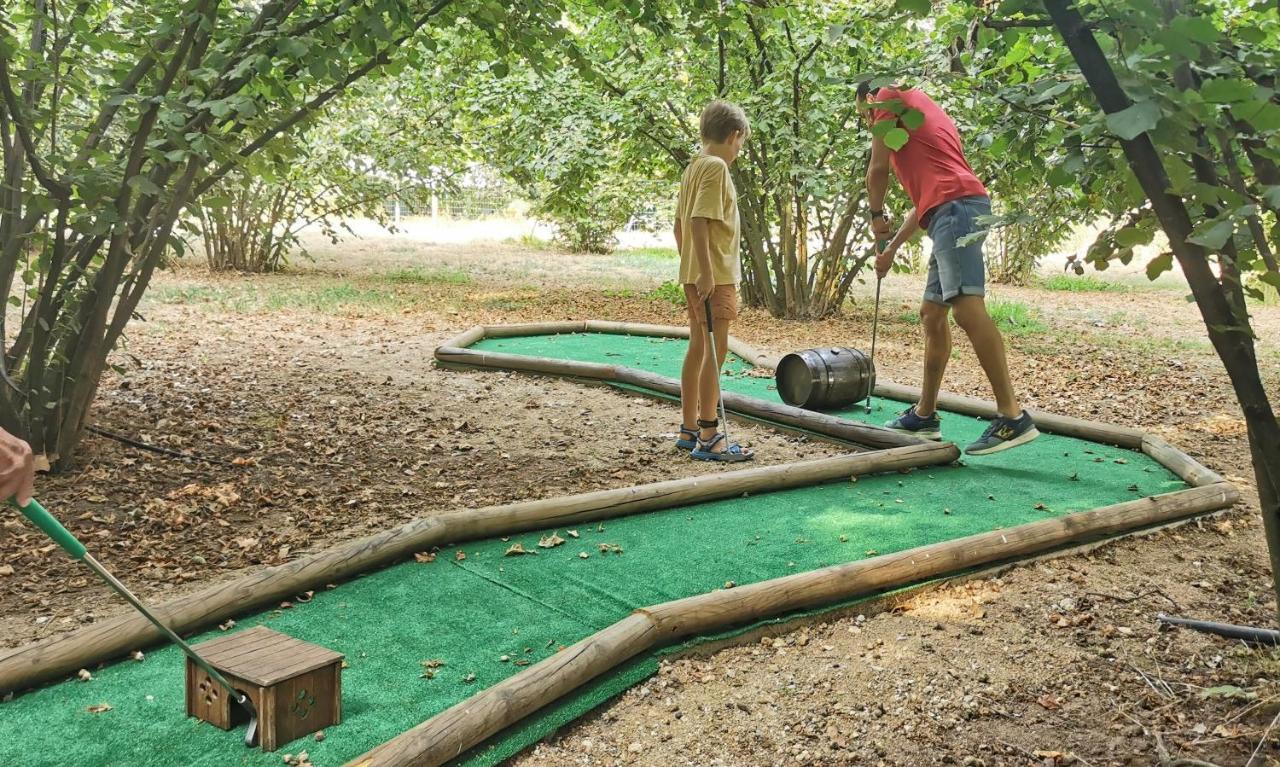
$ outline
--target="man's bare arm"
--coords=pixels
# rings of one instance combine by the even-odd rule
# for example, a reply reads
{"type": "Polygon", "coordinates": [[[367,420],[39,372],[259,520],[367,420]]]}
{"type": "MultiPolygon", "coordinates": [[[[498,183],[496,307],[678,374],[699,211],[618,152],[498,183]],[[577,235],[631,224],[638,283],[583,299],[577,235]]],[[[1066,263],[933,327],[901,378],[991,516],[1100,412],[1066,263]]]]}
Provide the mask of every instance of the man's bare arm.
{"type": "Polygon", "coordinates": [[[887,192],[889,176],[891,170],[890,151],[881,137],[873,136],[871,151],[871,155],[866,174],[866,185],[868,196],[868,201],[871,209],[877,211],[884,209],[884,203],[887,192]]]}
{"type": "Polygon", "coordinates": [[[916,232],[920,230],[918,218],[918,210],[913,208],[905,218],[897,233],[891,243],[890,247],[895,250],[899,248],[912,238],[916,232]]]}

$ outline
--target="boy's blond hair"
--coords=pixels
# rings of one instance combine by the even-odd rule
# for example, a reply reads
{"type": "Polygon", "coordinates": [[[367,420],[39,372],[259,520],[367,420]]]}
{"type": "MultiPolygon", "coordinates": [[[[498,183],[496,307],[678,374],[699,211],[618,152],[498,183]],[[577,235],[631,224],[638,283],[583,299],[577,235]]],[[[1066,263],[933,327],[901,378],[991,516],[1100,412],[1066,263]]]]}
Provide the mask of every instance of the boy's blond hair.
{"type": "Polygon", "coordinates": [[[738,106],[729,102],[721,100],[714,100],[706,106],[702,112],[700,120],[700,134],[703,141],[724,142],[736,131],[742,131],[745,136],[750,134],[750,126],[744,111],[738,106]]]}

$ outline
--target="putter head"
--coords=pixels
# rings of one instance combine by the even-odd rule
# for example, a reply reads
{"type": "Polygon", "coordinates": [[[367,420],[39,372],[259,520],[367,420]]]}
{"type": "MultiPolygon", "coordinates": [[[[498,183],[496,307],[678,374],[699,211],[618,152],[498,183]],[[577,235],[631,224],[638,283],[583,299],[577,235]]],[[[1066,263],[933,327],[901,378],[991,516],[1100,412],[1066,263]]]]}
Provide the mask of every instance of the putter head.
{"type": "Polygon", "coordinates": [[[242,693],[237,697],[237,702],[249,715],[249,721],[247,725],[244,740],[245,746],[251,748],[257,746],[259,741],[259,729],[258,715],[252,702],[247,695],[242,693]]]}

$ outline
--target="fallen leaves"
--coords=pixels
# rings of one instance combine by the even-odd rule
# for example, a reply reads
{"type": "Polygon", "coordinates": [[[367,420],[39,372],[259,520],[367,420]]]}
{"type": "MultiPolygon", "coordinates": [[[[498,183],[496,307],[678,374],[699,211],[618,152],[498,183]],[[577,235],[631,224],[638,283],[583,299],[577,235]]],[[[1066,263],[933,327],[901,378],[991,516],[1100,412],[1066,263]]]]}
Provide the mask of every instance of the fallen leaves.
{"type": "Polygon", "coordinates": [[[283,757],[284,764],[294,767],[314,767],[309,758],[308,752],[303,751],[296,755],[286,753],[283,757]]]}
{"type": "Polygon", "coordinates": [[[582,551],[584,552],[579,552],[578,557],[581,559],[588,559],[590,555],[589,554],[588,552],[582,551]]]}
{"type": "Polygon", "coordinates": [[[424,672],[419,677],[430,680],[434,678],[438,669],[442,668],[445,664],[444,660],[436,659],[429,659],[420,662],[424,672]]]}
{"type": "Polygon", "coordinates": [[[620,555],[624,552],[620,545],[612,543],[598,543],[597,546],[601,554],[615,553],[620,555]]]}
{"type": "Polygon", "coordinates": [[[521,543],[516,542],[505,551],[504,556],[508,557],[524,555],[536,555],[537,551],[526,550],[521,543]]]}
{"type": "Polygon", "coordinates": [[[1237,699],[1247,701],[1251,701],[1257,699],[1257,694],[1234,685],[1222,685],[1201,690],[1199,695],[1201,699],[1218,698],[1237,699]]]}
{"type": "Polygon", "coordinates": [[[134,651],[131,655],[132,660],[136,662],[142,662],[145,660],[145,656],[142,651],[138,650],[139,651],[134,651]]]}
{"type": "Polygon", "coordinates": [[[455,555],[455,561],[466,561],[466,555],[464,551],[458,550],[455,555]]]}
{"type": "Polygon", "coordinates": [[[580,537],[578,530],[568,530],[567,533],[570,537],[576,539],[580,537]]]}
{"type": "Polygon", "coordinates": [[[218,625],[219,630],[224,632],[228,631],[236,626],[236,621],[233,619],[228,619],[227,621],[218,625]]]}
{"type": "Polygon", "coordinates": [[[1057,711],[1060,707],[1060,703],[1055,696],[1046,693],[1036,699],[1036,703],[1047,710],[1052,711],[1057,711]]]}
{"type": "Polygon", "coordinates": [[[552,535],[541,537],[538,544],[539,547],[548,549],[559,546],[565,543],[567,539],[561,538],[558,534],[554,533],[552,535]]]}
{"type": "Polygon", "coordinates": [[[82,668],[78,671],[77,676],[80,681],[85,682],[91,681],[93,678],[92,674],[87,670],[82,668]]]}
{"type": "Polygon", "coordinates": [[[112,710],[113,707],[107,703],[101,703],[88,706],[87,711],[92,714],[97,714],[106,712],[112,710]]]}
{"type": "Polygon", "coordinates": [[[415,561],[419,563],[431,563],[435,561],[436,557],[435,553],[425,552],[419,552],[414,554],[415,561]]]}

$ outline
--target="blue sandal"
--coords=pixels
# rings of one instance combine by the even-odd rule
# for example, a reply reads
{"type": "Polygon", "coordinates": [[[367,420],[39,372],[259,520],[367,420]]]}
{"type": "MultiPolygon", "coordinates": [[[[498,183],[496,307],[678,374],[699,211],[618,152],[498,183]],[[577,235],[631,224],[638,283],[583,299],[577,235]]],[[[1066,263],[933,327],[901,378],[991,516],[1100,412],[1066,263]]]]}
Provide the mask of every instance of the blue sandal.
{"type": "Polygon", "coordinates": [[[679,437],[675,443],[677,448],[685,450],[694,450],[697,446],[697,441],[699,433],[698,429],[690,429],[681,425],[679,428],[679,437]]]}
{"type": "Polygon", "coordinates": [[[697,446],[691,453],[692,457],[699,460],[727,462],[742,462],[754,459],[754,453],[741,447],[738,443],[729,443],[724,451],[716,451],[712,448],[726,439],[725,433],[719,432],[710,440],[697,439],[697,446]]]}

